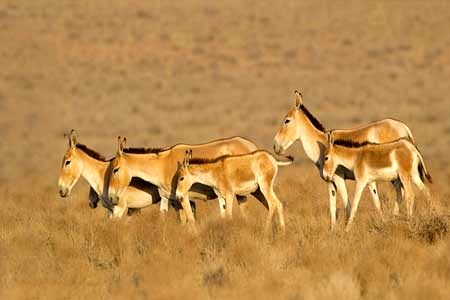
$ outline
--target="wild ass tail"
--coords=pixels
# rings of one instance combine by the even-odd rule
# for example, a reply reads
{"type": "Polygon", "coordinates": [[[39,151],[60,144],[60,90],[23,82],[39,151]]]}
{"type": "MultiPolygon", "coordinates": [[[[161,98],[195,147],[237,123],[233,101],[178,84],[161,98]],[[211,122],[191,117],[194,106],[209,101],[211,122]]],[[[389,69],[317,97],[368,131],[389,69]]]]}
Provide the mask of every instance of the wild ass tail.
{"type": "MultiPolygon", "coordinates": [[[[405,124],[406,129],[408,137],[407,135],[407,137],[412,144],[416,145],[416,143],[411,131],[407,125],[405,124]]],[[[417,149],[417,146],[416,147],[417,149]]]]}
{"type": "Polygon", "coordinates": [[[287,156],[285,160],[280,160],[276,159],[277,165],[280,166],[286,166],[292,164],[292,163],[294,160],[295,159],[291,156],[287,156]]]}
{"type": "Polygon", "coordinates": [[[432,183],[432,178],[426,167],[422,156],[419,150],[416,145],[417,154],[420,160],[418,167],[419,173],[422,181],[424,182],[424,176],[428,181],[430,183],[432,183]]]}

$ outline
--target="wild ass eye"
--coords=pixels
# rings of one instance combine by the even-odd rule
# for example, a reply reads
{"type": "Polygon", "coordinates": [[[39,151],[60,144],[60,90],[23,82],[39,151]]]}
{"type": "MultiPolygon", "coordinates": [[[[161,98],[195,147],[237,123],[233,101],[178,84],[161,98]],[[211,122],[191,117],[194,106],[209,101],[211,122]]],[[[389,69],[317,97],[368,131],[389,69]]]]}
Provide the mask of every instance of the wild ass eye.
{"type": "Polygon", "coordinates": [[[284,123],[285,124],[291,123],[290,122],[291,120],[290,119],[286,119],[284,123]]]}
{"type": "Polygon", "coordinates": [[[118,174],[116,173],[118,172],[120,168],[115,168],[113,171],[114,174],[118,174]]]}
{"type": "Polygon", "coordinates": [[[325,160],[326,162],[329,158],[327,155],[325,158],[325,160]]]}
{"type": "Polygon", "coordinates": [[[71,161],[70,160],[66,160],[65,162],[65,166],[66,166],[70,165],[71,161]]]}
{"type": "Polygon", "coordinates": [[[180,177],[180,179],[178,180],[183,181],[184,179],[184,177],[180,177]]]}

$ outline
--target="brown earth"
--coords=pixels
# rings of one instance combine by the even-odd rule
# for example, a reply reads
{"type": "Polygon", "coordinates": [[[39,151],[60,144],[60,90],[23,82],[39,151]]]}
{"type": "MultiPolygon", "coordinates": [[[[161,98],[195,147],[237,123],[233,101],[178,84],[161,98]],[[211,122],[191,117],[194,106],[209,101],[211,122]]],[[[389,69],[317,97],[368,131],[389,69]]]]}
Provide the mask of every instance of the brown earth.
{"type": "Polygon", "coordinates": [[[450,5],[445,1],[282,1],[179,1],[54,1],[46,0],[22,1],[2,0],[0,4],[0,200],[0,298],[45,299],[81,298],[151,299],[227,299],[231,298],[304,299],[448,299],[450,294],[450,187],[450,117],[449,83],[450,73],[450,5]],[[160,219],[157,207],[148,208],[139,215],[115,223],[106,219],[104,209],[91,210],[87,205],[87,183],[79,183],[70,199],[62,201],[57,194],[56,184],[62,156],[67,146],[62,134],[75,127],[82,142],[108,156],[115,154],[117,135],[126,135],[131,146],[163,146],[181,142],[196,143],[233,135],[245,136],[264,148],[271,149],[273,138],[284,115],[293,104],[293,89],[302,90],[308,108],[329,128],[344,128],[387,117],[399,118],[410,126],[435,181],[432,187],[434,203],[432,208],[419,196],[414,218],[410,221],[390,215],[394,193],[390,186],[381,184],[381,194],[387,221],[380,223],[367,194],[362,201],[353,230],[347,235],[342,230],[342,211],[339,230],[330,234],[326,187],[298,144],[289,151],[297,157],[294,166],[282,168],[275,187],[286,208],[287,232],[285,238],[275,234],[267,241],[260,232],[265,210],[253,200],[248,222],[237,217],[232,223],[219,222],[217,203],[199,203],[200,237],[189,236],[171,212],[166,221],[160,219]]]}

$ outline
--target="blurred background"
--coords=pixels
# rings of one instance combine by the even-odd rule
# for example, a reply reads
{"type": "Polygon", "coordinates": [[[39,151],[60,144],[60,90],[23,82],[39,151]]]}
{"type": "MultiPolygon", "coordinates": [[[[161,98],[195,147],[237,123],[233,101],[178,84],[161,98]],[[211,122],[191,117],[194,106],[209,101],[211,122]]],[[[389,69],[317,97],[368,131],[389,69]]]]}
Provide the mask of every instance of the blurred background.
{"type": "MultiPolygon", "coordinates": [[[[450,11],[447,1],[282,1],[226,1],[218,3],[205,1],[52,1],[48,0],[22,1],[3,0],[0,5],[0,153],[3,162],[0,171],[0,181],[35,177],[54,188],[63,154],[67,146],[62,134],[73,128],[77,130],[80,141],[108,156],[115,154],[117,135],[126,135],[130,146],[165,146],[180,142],[198,143],[229,136],[240,135],[251,139],[261,147],[271,149],[273,138],[285,114],[294,103],[293,91],[298,88],[304,95],[306,107],[328,128],[344,128],[388,117],[400,119],[409,125],[432,171],[438,170],[449,180],[450,112],[449,88],[450,68],[450,11]]],[[[306,158],[299,146],[291,151],[300,163],[306,158]]]]}

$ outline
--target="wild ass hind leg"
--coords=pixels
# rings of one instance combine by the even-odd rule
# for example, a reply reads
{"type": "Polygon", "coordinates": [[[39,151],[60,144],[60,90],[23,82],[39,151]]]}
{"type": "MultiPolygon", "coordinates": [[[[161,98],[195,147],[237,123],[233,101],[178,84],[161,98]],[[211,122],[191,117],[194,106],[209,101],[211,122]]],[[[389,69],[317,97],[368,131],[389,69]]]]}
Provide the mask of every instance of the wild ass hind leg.
{"type": "Polygon", "coordinates": [[[398,179],[395,180],[391,182],[394,187],[396,191],[396,201],[394,202],[393,213],[394,216],[398,216],[399,214],[400,206],[402,202],[403,196],[403,188],[400,180],[398,179]]]}
{"type": "Polygon", "coordinates": [[[346,221],[349,218],[351,210],[351,205],[348,199],[348,195],[345,183],[345,179],[339,176],[335,175],[333,178],[333,182],[335,183],[336,189],[337,191],[341,197],[342,202],[345,209],[345,211],[346,221]]]}
{"type": "Polygon", "coordinates": [[[364,180],[357,180],[354,197],[352,208],[349,220],[348,221],[345,230],[347,233],[350,229],[352,224],[353,224],[353,220],[357,211],[360,199],[363,191],[368,181],[364,180]]]}
{"type": "Polygon", "coordinates": [[[368,189],[369,189],[372,196],[372,198],[373,202],[378,214],[380,217],[382,221],[384,221],[383,217],[383,213],[382,211],[378,193],[376,183],[374,182],[369,182],[368,185],[368,189]]]}
{"type": "Polygon", "coordinates": [[[399,176],[402,184],[404,188],[404,195],[406,203],[407,211],[407,217],[410,218],[412,217],[414,201],[414,193],[412,187],[411,180],[412,182],[411,178],[408,174],[404,174],[400,173],[399,176]]]}
{"type": "Polygon", "coordinates": [[[424,195],[429,206],[429,207],[433,207],[433,205],[430,191],[429,189],[424,183],[417,171],[417,174],[413,174],[412,179],[412,181],[417,187],[424,195]]]}
{"type": "MultiPolygon", "coordinates": [[[[274,213],[280,209],[281,202],[279,200],[276,196],[273,191],[273,183],[265,178],[261,183],[259,183],[260,190],[267,202],[268,214],[266,220],[264,228],[265,233],[267,234],[272,223],[274,213]]],[[[282,207],[281,206],[281,211],[280,226],[282,226],[282,230],[284,233],[284,219],[282,207]]],[[[280,216],[280,211],[278,213],[280,216]]]]}
{"type": "Polygon", "coordinates": [[[236,196],[239,207],[239,209],[241,216],[244,220],[247,220],[248,218],[248,211],[247,213],[248,201],[247,196],[242,196],[238,195],[236,196]]]}

